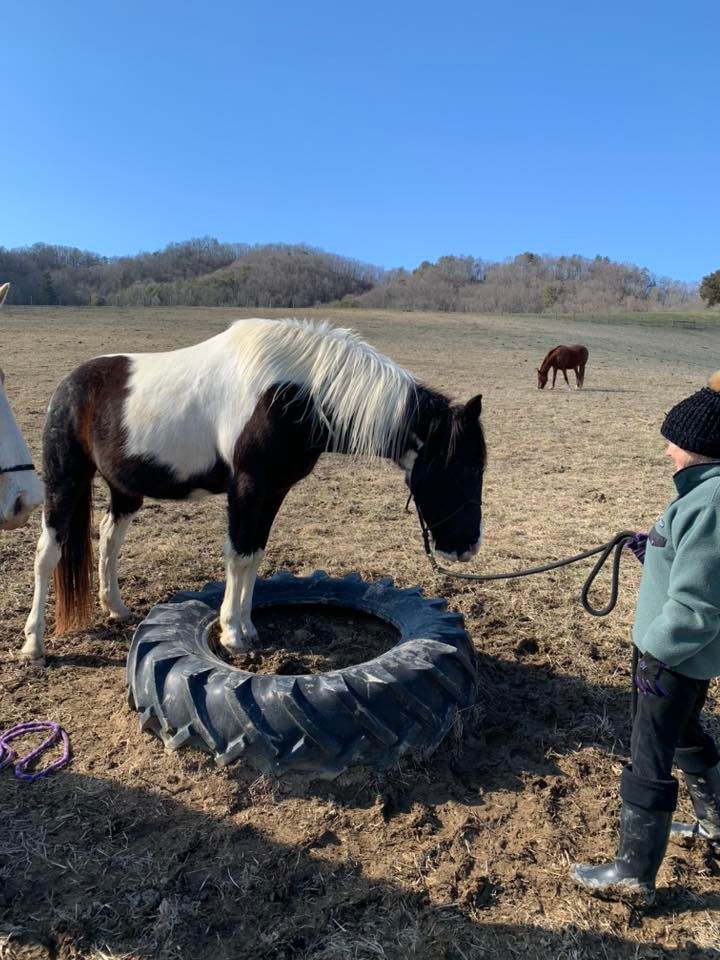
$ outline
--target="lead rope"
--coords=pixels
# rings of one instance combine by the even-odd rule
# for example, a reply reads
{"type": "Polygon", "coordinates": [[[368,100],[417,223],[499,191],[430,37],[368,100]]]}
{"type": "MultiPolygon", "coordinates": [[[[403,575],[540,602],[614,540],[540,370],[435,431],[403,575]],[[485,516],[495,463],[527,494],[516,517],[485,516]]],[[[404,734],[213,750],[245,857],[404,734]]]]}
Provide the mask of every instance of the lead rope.
{"type": "MultiPolygon", "coordinates": [[[[429,531],[419,508],[416,502],[416,509],[422,533],[425,552],[433,569],[439,574],[447,577],[477,582],[520,578],[530,576],[566,566],[600,554],[585,582],[580,595],[581,604],[587,613],[595,617],[603,617],[609,615],[616,606],[619,590],[619,570],[624,544],[635,537],[634,531],[620,531],[608,542],[562,560],[518,571],[483,575],[457,573],[442,567],[438,564],[431,547],[429,531]],[[613,551],[610,600],[604,608],[594,608],[588,598],[595,580],[613,551]]],[[[412,497],[411,493],[405,506],[408,513],[412,497]]]]}
{"type": "Polygon", "coordinates": [[[14,726],[0,733],[0,771],[12,764],[16,778],[26,782],[33,782],[44,777],[68,763],[70,758],[70,747],[67,732],[57,723],[50,720],[31,720],[14,726]],[[20,757],[11,745],[13,741],[32,733],[46,731],[50,733],[43,742],[25,755],[20,757]],[[38,757],[57,744],[61,745],[61,756],[42,769],[31,772],[27,770],[38,757]]]}
{"type": "Polygon", "coordinates": [[[0,468],[0,474],[5,474],[15,472],[33,471],[35,468],[31,462],[27,464],[20,464],[4,468],[0,468]]]}

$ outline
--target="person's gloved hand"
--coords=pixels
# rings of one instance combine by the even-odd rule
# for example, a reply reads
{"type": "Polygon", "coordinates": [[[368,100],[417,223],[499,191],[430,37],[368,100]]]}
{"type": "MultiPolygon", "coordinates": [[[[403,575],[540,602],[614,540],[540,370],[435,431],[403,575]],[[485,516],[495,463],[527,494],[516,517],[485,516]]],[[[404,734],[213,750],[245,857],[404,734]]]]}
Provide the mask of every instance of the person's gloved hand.
{"type": "Polygon", "coordinates": [[[640,563],[644,563],[645,556],[648,537],[647,533],[637,532],[633,538],[625,542],[624,547],[628,549],[633,553],[640,563]]]}
{"type": "Polygon", "coordinates": [[[667,665],[655,658],[649,653],[640,655],[634,679],[635,685],[641,694],[645,696],[654,696],[663,697],[668,695],[668,691],[662,687],[662,674],[668,669],[667,665]]]}

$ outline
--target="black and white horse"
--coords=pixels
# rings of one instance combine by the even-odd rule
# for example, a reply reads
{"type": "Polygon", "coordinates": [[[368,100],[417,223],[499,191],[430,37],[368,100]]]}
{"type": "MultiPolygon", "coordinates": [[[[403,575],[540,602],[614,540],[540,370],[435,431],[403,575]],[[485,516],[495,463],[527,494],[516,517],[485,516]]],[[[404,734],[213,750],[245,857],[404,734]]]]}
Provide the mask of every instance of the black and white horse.
{"type": "Polygon", "coordinates": [[[451,405],[446,397],[419,384],[412,375],[347,330],[307,321],[254,319],[236,322],[222,333],[198,345],[165,353],[103,356],[83,364],[60,383],[51,400],[44,435],[44,469],[47,489],[42,531],[35,560],[35,593],[22,654],[32,659],[43,656],[44,611],[50,575],[55,570],[56,634],[86,624],[91,610],[91,484],[97,472],[110,487],[110,507],[100,524],[99,589],[101,607],[110,617],[124,618],[129,614],[118,592],[117,557],[129,524],[146,497],[181,500],[201,491],[227,495],[229,524],[226,552],[226,591],[220,613],[221,641],[229,651],[246,650],[257,637],[251,618],[253,585],[276,513],[291,487],[310,473],[323,451],[389,458],[405,471],[407,483],[430,531],[433,549],[446,560],[468,560],[477,552],[481,537],[481,493],[485,454],[480,395],[463,405],[451,405]]]}
{"type": "MultiPolygon", "coordinates": [[[[43,486],[32,465],[30,452],[15,419],[4,388],[4,373],[0,368],[0,530],[7,530],[20,527],[25,523],[33,510],[43,502],[43,486]]],[[[5,300],[10,287],[10,283],[0,284],[0,307],[5,300]]]]}

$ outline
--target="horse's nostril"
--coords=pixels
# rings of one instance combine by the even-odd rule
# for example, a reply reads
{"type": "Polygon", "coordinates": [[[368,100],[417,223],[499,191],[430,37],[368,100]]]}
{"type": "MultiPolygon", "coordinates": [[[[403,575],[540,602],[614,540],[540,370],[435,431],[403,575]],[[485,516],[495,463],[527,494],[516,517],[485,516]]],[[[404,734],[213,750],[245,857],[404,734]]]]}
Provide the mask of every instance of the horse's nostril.
{"type": "Polygon", "coordinates": [[[14,516],[18,516],[22,514],[25,508],[25,504],[22,495],[19,495],[16,500],[13,507],[13,512],[14,516]]]}

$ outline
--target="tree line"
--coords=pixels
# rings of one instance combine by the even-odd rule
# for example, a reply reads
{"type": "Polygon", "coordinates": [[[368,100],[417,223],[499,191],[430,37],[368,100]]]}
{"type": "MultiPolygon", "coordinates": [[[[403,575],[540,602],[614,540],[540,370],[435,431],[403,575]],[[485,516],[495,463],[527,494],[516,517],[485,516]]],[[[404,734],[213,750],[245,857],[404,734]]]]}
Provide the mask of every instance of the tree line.
{"type": "Polygon", "coordinates": [[[525,313],[645,310],[699,305],[701,295],[711,306],[716,286],[704,278],[702,286],[671,280],[632,264],[613,262],[608,257],[552,256],[526,252],[500,263],[469,256],[442,256],[435,262],[424,261],[415,270],[389,270],[303,245],[270,244],[266,245],[230,244],[205,237],[169,245],[157,251],[110,258],[74,248],[39,243],[29,247],[12,249],[0,248],[0,281],[11,281],[11,302],[21,304],[148,306],[168,305],[300,308],[324,304],[415,310],[525,313]]]}
{"type": "Polygon", "coordinates": [[[515,313],[617,311],[631,311],[699,305],[697,286],[654,275],[649,270],[630,264],[614,262],[607,257],[553,256],[525,252],[505,262],[489,262],[471,257],[442,256],[436,263],[425,262],[413,271],[397,270],[362,298],[366,305],[386,308],[515,313]]]}

